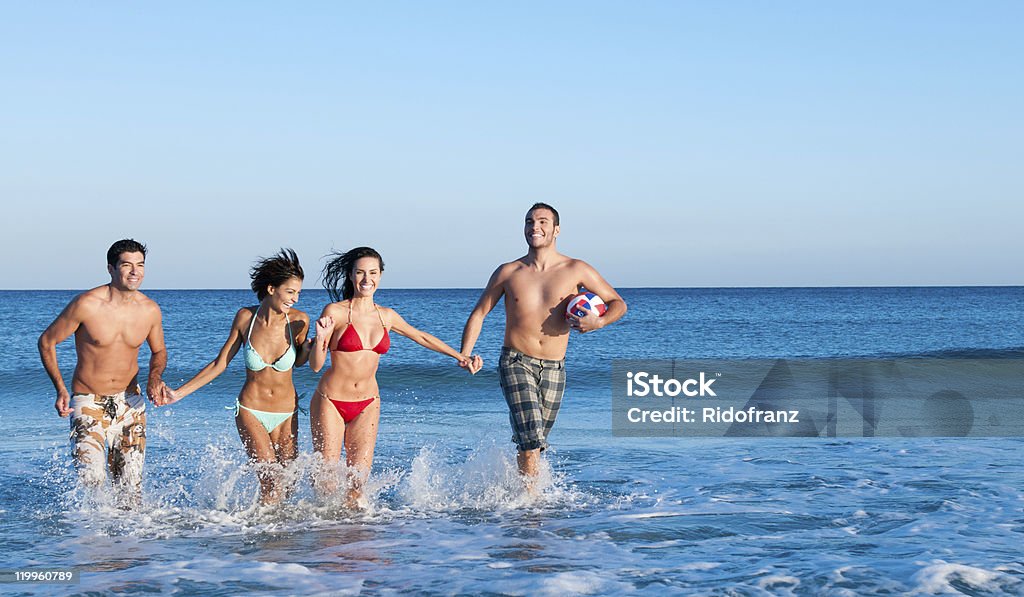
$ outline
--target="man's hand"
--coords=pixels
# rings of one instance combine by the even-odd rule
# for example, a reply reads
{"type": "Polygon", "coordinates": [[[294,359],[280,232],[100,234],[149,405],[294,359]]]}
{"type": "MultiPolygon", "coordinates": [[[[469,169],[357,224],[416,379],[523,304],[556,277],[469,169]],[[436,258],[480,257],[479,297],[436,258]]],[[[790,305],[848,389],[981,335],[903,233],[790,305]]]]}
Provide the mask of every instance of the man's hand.
{"type": "Polygon", "coordinates": [[[459,366],[467,370],[474,375],[482,368],[483,364],[482,358],[478,355],[468,356],[464,354],[459,362],[459,366]]]}
{"type": "Polygon", "coordinates": [[[570,316],[569,321],[570,328],[578,331],[584,333],[598,329],[604,326],[604,322],[601,317],[594,311],[581,307],[586,312],[585,316],[581,318],[574,315],[570,316]]]}
{"type": "Polygon", "coordinates": [[[59,416],[63,418],[71,414],[73,411],[69,406],[70,395],[66,389],[58,391],[54,406],[59,416]]]}
{"type": "Polygon", "coordinates": [[[161,392],[154,401],[154,403],[157,407],[170,405],[180,400],[181,399],[174,390],[165,384],[164,384],[161,392]]]}
{"type": "Polygon", "coordinates": [[[150,378],[148,382],[146,391],[148,399],[156,405],[161,405],[164,393],[167,389],[166,383],[161,378],[150,378]]]}

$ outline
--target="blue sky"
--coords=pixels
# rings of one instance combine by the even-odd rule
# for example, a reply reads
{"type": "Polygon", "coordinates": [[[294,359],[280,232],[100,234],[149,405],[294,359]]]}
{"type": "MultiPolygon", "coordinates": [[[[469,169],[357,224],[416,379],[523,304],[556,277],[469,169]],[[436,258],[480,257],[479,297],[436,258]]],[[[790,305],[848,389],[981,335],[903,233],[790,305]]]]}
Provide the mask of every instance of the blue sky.
{"type": "Polygon", "coordinates": [[[250,262],[283,246],[295,247],[311,274],[327,251],[366,244],[379,248],[388,264],[384,284],[396,287],[481,287],[496,265],[525,253],[521,218],[532,201],[548,201],[562,211],[561,251],[590,261],[616,286],[752,286],[1021,284],[1024,107],[1024,4],[1017,2],[812,2],[312,3],[241,2],[87,3],[8,3],[1,22],[0,194],[4,199],[4,288],[84,288],[106,281],[104,254],[111,241],[130,235],[150,245],[146,288],[246,288],[250,262]]]}

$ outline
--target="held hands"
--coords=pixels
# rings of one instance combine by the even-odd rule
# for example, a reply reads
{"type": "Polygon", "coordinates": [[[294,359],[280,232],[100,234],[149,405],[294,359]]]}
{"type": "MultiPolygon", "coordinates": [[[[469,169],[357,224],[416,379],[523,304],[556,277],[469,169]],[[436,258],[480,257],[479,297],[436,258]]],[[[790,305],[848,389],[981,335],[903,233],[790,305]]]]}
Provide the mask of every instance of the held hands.
{"type": "Polygon", "coordinates": [[[70,395],[66,389],[58,391],[54,406],[59,416],[63,418],[71,414],[73,411],[69,406],[70,395]]]}
{"type": "Polygon", "coordinates": [[[458,362],[459,366],[469,371],[470,373],[475,375],[483,366],[483,359],[478,355],[474,355],[470,356],[462,355],[462,357],[458,362]]]}
{"type": "Polygon", "coordinates": [[[156,382],[150,382],[147,387],[147,395],[154,405],[158,407],[172,404],[181,398],[161,379],[156,382]]]}
{"type": "Polygon", "coordinates": [[[324,351],[334,329],[334,321],[332,316],[328,315],[317,320],[315,326],[316,342],[314,346],[324,351]]]}
{"type": "Polygon", "coordinates": [[[157,407],[171,405],[182,399],[184,396],[179,396],[177,392],[181,390],[173,390],[168,386],[164,386],[165,391],[153,401],[157,407]]]}
{"type": "Polygon", "coordinates": [[[591,310],[580,307],[587,312],[585,316],[581,318],[574,315],[569,317],[569,327],[582,333],[589,332],[603,327],[603,322],[600,316],[591,310]]]}

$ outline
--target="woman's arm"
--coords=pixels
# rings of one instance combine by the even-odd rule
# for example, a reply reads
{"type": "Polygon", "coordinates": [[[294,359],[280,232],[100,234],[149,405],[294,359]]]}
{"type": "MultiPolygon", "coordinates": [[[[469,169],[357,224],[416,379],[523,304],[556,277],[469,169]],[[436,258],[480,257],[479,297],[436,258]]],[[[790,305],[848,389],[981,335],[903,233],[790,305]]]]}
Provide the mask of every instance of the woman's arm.
{"type": "Polygon", "coordinates": [[[312,347],[312,343],[307,341],[307,336],[309,328],[309,318],[307,314],[299,311],[296,318],[292,326],[292,330],[295,334],[293,338],[293,342],[296,348],[296,360],[293,366],[298,367],[306,364],[309,358],[312,347]]]}
{"type": "Polygon", "coordinates": [[[315,325],[315,335],[308,356],[308,361],[311,368],[314,372],[320,372],[326,361],[329,341],[334,330],[334,320],[332,314],[333,310],[333,304],[325,307],[315,325]]]}
{"type": "Polygon", "coordinates": [[[401,335],[408,338],[425,347],[456,359],[461,367],[469,369],[471,373],[475,373],[480,367],[474,367],[475,362],[479,357],[475,359],[466,357],[436,337],[426,332],[419,330],[407,322],[393,309],[388,308],[386,311],[391,322],[391,329],[401,335]]]}
{"type": "Polygon", "coordinates": [[[173,392],[171,397],[157,406],[169,405],[179,401],[214,379],[222,373],[238,351],[243,341],[241,330],[245,328],[249,319],[254,316],[246,307],[238,311],[233,322],[228,338],[215,359],[208,364],[191,379],[173,392]]]}

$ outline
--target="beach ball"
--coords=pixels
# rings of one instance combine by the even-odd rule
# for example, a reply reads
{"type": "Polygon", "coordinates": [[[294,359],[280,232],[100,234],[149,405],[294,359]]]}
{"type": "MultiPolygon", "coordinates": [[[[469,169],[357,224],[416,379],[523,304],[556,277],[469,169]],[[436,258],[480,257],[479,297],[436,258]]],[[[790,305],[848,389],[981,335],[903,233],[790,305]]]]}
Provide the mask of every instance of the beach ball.
{"type": "Polygon", "coordinates": [[[566,310],[566,319],[570,318],[570,316],[585,317],[588,311],[595,311],[599,316],[603,316],[607,309],[603,300],[595,294],[590,292],[584,292],[576,295],[569,300],[566,310]]]}

